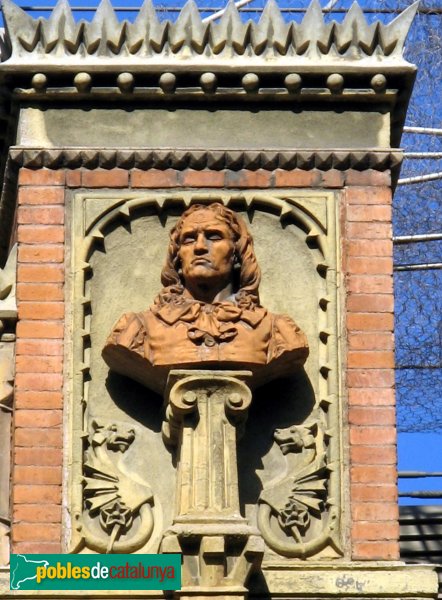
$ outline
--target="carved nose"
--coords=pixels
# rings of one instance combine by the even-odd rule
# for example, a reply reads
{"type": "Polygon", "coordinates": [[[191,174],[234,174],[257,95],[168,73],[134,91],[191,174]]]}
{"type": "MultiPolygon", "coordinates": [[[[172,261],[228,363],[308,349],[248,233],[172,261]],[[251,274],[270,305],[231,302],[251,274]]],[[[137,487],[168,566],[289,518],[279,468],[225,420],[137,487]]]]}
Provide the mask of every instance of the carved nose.
{"type": "Polygon", "coordinates": [[[207,250],[207,245],[205,237],[203,234],[199,234],[197,238],[195,243],[194,250],[195,253],[205,253],[207,250]]]}

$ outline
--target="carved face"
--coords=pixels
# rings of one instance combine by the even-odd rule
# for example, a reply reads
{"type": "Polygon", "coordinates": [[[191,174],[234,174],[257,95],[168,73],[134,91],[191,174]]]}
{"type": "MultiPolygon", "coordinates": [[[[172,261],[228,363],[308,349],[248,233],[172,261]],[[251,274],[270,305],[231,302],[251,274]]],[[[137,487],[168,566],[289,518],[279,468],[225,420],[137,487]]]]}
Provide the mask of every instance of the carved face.
{"type": "Polygon", "coordinates": [[[195,286],[205,285],[220,288],[225,287],[231,280],[235,247],[231,229],[224,221],[217,219],[213,211],[205,209],[201,209],[186,217],[182,225],[179,242],[180,248],[178,254],[181,264],[182,275],[186,287],[191,288],[195,286]]]}

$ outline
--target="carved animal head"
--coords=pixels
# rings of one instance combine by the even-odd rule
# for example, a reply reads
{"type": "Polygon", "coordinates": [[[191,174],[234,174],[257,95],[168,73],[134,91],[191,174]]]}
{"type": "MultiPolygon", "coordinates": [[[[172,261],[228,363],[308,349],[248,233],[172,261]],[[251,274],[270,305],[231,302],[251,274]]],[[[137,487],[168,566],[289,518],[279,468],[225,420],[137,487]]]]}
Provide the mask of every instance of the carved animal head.
{"type": "Polygon", "coordinates": [[[300,425],[295,425],[285,428],[275,430],[274,435],[274,439],[279,446],[283,454],[285,455],[291,452],[293,453],[300,452],[304,449],[315,447],[315,435],[317,431],[317,422],[311,422],[300,425]]]}
{"type": "Polygon", "coordinates": [[[97,446],[105,444],[109,450],[116,451],[125,452],[133,442],[135,438],[135,432],[133,428],[126,424],[118,423],[120,424],[110,423],[103,426],[94,420],[92,424],[94,430],[91,437],[91,444],[97,446]]]}

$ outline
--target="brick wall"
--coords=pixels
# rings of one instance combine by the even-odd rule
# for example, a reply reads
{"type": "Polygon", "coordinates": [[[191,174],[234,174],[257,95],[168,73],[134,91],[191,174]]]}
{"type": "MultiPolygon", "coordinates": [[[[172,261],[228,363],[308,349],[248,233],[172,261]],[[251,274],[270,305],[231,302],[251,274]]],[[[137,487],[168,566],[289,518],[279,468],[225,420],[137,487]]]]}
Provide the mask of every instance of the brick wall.
{"type": "Polygon", "coordinates": [[[350,453],[350,478],[352,555],[353,559],[399,559],[399,550],[397,540],[399,534],[396,477],[396,443],[394,381],[393,299],[391,221],[391,190],[387,187],[349,187],[346,191],[346,214],[343,247],[347,297],[347,340],[348,344],[347,365],[348,408],[350,453]]]}
{"type": "Polygon", "coordinates": [[[18,212],[18,253],[17,296],[19,315],[16,350],[16,373],[13,490],[13,524],[12,534],[13,552],[38,553],[60,552],[61,530],[62,443],[64,302],[64,173],[50,170],[30,171],[23,169],[19,175],[18,212]]]}
{"type": "Polygon", "coordinates": [[[343,266],[347,288],[346,319],[348,334],[348,362],[347,381],[349,410],[350,474],[352,558],[359,560],[397,558],[396,447],[394,402],[391,198],[389,173],[368,170],[364,171],[313,170],[199,171],[105,169],[64,171],[21,169],[19,179],[18,239],[19,243],[17,357],[14,470],[13,475],[13,552],[59,552],[61,548],[61,523],[62,449],[64,269],[64,188],[160,188],[191,187],[262,188],[283,187],[344,188],[343,266]]]}

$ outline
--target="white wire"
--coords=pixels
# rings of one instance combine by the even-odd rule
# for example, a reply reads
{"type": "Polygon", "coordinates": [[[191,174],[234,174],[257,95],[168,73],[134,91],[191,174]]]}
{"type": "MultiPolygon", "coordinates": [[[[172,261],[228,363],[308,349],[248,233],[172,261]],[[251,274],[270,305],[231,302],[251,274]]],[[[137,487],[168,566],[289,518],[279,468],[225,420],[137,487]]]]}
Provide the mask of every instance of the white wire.
{"type": "Polygon", "coordinates": [[[321,10],[325,11],[329,11],[337,4],[339,0],[330,0],[326,6],[321,10]]]}
{"type": "MultiPolygon", "coordinates": [[[[226,7],[203,19],[201,21],[205,23],[210,22],[217,19],[223,15],[226,11],[227,9],[227,5],[226,7]]],[[[238,9],[254,0],[238,0],[235,4],[235,5],[238,9]]]]}

